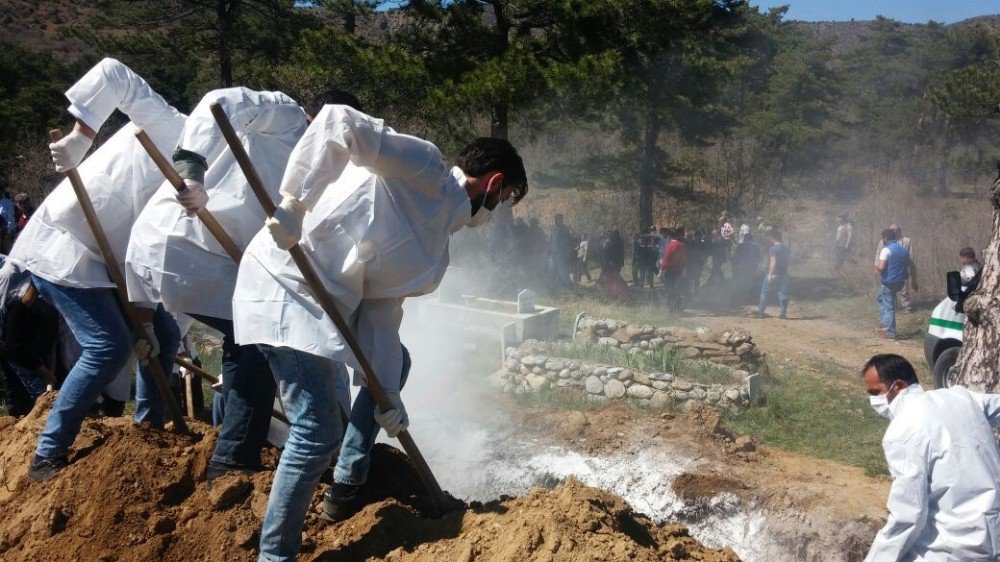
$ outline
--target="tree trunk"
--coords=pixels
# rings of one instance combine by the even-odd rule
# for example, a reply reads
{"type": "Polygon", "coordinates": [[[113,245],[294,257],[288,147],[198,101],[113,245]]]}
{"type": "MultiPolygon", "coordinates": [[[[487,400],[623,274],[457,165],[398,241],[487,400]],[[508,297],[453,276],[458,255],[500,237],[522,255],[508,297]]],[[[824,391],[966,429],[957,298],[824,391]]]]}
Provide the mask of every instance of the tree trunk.
{"type": "Polygon", "coordinates": [[[508,115],[509,105],[504,102],[493,105],[491,113],[491,137],[501,139],[508,140],[508,126],[509,122],[508,115]]]}
{"type": "Polygon", "coordinates": [[[643,142],[638,164],[638,179],[640,195],[639,200],[639,211],[640,227],[643,231],[653,224],[653,201],[655,181],[655,170],[656,148],[661,126],[658,110],[651,108],[648,112],[644,123],[643,142]]]}
{"type": "Polygon", "coordinates": [[[965,301],[965,308],[968,318],[964,331],[963,343],[955,371],[955,381],[975,391],[995,393],[1000,392],[1000,261],[997,256],[1000,249],[1000,176],[994,182],[990,192],[990,198],[993,208],[992,239],[983,256],[983,268],[980,283],[977,290],[965,301]]]}
{"type": "Polygon", "coordinates": [[[939,195],[944,196],[948,195],[950,191],[947,182],[950,166],[949,161],[952,148],[952,137],[950,133],[946,132],[941,154],[939,158],[936,176],[937,191],[939,195]]]}
{"type": "MultiPolygon", "coordinates": [[[[492,0],[491,4],[495,19],[495,32],[499,41],[499,50],[498,55],[502,56],[510,48],[510,32],[512,28],[512,23],[507,12],[507,0],[492,0]]],[[[491,108],[491,137],[508,140],[509,118],[509,103],[505,101],[497,101],[491,108]]]]}
{"type": "Polygon", "coordinates": [[[233,83],[232,48],[232,36],[236,29],[239,8],[241,0],[219,0],[216,6],[218,21],[218,50],[221,87],[226,88],[232,87],[233,83]]]}

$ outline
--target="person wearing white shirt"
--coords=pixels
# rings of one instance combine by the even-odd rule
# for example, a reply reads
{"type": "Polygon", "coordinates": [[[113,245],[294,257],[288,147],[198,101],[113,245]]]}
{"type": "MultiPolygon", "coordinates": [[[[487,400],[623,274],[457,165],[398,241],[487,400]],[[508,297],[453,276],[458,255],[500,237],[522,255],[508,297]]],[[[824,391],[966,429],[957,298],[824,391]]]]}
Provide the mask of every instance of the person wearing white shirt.
{"type": "Polygon", "coordinates": [[[186,186],[180,193],[165,180],[135,221],[128,247],[126,280],[131,301],[161,303],[171,312],[186,314],[222,333],[223,421],[206,477],[210,481],[230,470],[256,471],[261,469],[260,454],[266,442],[276,384],[257,346],[238,346],[233,339],[232,298],[239,266],[196,216],[201,209],[207,208],[240,250],[245,249],[266,218],[209,109],[214,102],[223,108],[272,198],[278,197],[278,186],[293,147],[307,129],[307,115],[293,99],[280,92],[260,92],[238,87],[215,90],[206,94],[187,118],[173,155],[174,165],[186,186]]]}
{"type": "Polygon", "coordinates": [[[889,512],[885,526],[878,532],[866,558],[866,562],[924,561],[929,562],[970,561],[994,561],[1000,559],[1000,453],[994,440],[994,430],[1000,427],[1000,395],[972,392],[961,386],[928,391],[922,389],[911,364],[903,357],[892,353],[872,356],[862,369],[862,375],[872,407],[877,413],[891,420],[883,439],[885,455],[893,479],[887,505],[889,512]]]}
{"type": "Polygon", "coordinates": [[[279,385],[279,393],[292,426],[275,475],[260,540],[260,561],[293,561],[301,548],[301,530],[311,496],[342,436],[336,378],[346,376],[345,363],[355,371],[355,383],[364,384],[357,361],[313,297],[286,249],[297,243],[309,254],[325,287],[355,335],[393,407],[383,412],[375,407],[371,394],[363,387],[355,401],[334,476],[343,485],[360,485],[367,476],[368,455],[381,425],[392,438],[409,425],[400,394],[407,372],[407,355],[398,337],[404,298],[429,293],[436,289],[448,265],[448,237],[462,227],[484,225],[495,207],[507,199],[518,200],[528,191],[522,160],[510,143],[497,139],[477,139],[462,151],[454,168],[448,169],[438,148],[428,141],[395,132],[378,119],[343,105],[328,105],[319,112],[293,151],[281,183],[282,202],[264,229],[251,240],[241,263],[233,300],[234,326],[237,343],[261,345],[279,385]]]}
{"type": "MultiPolygon", "coordinates": [[[[68,180],[64,180],[49,194],[30,219],[12,249],[10,258],[31,272],[40,296],[59,310],[83,351],[59,392],[37,446],[28,475],[35,480],[49,479],[67,464],[67,454],[78,433],[84,416],[106,385],[118,374],[130,357],[132,336],[115,295],[114,284],[108,275],[96,241],[68,180]]],[[[125,125],[84,161],[97,131],[116,108],[125,113],[135,125],[143,128],[162,151],[174,147],[186,117],[172,107],[139,76],[115,59],[103,59],[66,92],[70,112],[77,120],[73,132],[49,147],[58,172],[77,167],[117,260],[123,260],[133,222],[162,181],[161,173],[135,138],[133,126],[125,125]]],[[[135,343],[136,354],[143,363],[157,356],[160,348],[176,350],[179,335],[172,317],[161,307],[140,309],[146,334],[135,343]]],[[[136,420],[161,427],[166,419],[164,403],[145,367],[141,367],[136,385],[136,420]]],[[[166,373],[173,362],[169,352],[157,357],[166,373]]],[[[109,266],[123,267],[122,262],[109,266]]]]}

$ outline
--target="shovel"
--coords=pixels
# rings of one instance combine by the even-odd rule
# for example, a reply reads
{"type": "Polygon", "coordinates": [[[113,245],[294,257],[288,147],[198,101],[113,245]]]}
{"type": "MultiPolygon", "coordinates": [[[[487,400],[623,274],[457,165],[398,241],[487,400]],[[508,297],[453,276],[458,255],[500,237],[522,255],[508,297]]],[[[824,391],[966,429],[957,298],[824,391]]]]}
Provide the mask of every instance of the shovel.
{"type": "MultiPolygon", "coordinates": [[[[300,245],[296,244],[289,249],[292,258],[309,287],[312,294],[323,310],[332,320],[344,341],[356,357],[366,378],[368,388],[379,407],[384,411],[392,408],[367,358],[362,351],[358,342],[337,309],[332,298],[326,291],[319,277],[300,245]]],[[[211,104],[210,109],[221,131],[267,217],[272,217],[276,207],[242,145],[223,108],[218,102],[211,104]]],[[[443,514],[448,508],[448,501],[408,431],[404,430],[398,434],[397,438],[411,461],[432,500],[436,511],[443,514]]]]}
{"type": "MultiPolygon", "coordinates": [[[[123,273],[119,267],[119,263],[111,247],[78,171],[74,167],[65,172],[82,208],[86,220],[97,243],[109,277],[116,287],[116,293],[127,321],[136,339],[149,339],[136,308],[128,299],[123,273]]],[[[189,435],[190,431],[184,420],[180,409],[169,387],[168,382],[159,362],[151,356],[146,363],[151,374],[159,396],[166,406],[167,412],[174,424],[174,432],[189,435]]],[[[60,130],[51,130],[50,135],[51,142],[58,142],[62,137],[60,130]]]]}

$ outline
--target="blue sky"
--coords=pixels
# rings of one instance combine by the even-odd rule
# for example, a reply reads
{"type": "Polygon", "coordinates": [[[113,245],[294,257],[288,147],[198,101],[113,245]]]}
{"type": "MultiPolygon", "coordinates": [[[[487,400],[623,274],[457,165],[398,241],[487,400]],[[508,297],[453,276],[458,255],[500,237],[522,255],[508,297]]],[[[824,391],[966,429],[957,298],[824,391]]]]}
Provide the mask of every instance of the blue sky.
{"type": "Polygon", "coordinates": [[[785,19],[812,21],[841,21],[853,19],[866,20],[874,19],[876,15],[881,15],[909,23],[925,23],[930,20],[947,23],[952,23],[980,15],[993,14],[1000,14],[1000,0],[751,0],[751,4],[761,7],[762,11],[773,6],[788,5],[789,9],[785,19]]]}

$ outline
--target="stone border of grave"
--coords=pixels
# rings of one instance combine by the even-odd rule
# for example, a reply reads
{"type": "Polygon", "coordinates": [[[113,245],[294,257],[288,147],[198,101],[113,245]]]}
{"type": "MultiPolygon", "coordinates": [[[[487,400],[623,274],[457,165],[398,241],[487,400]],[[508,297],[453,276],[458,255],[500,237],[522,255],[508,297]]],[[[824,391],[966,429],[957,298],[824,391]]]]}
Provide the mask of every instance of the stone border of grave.
{"type": "Polygon", "coordinates": [[[535,340],[528,340],[518,347],[509,347],[504,351],[504,366],[497,374],[497,385],[501,391],[515,393],[536,392],[559,388],[577,390],[594,400],[632,399],[655,408],[677,407],[687,410],[697,405],[706,405],[735,413],[760,400],[759,375],[734,370],[734,375],[741,375],[745,377],[741,383],[727,384],[701,384],[680,379],[670,373],[644,372],[619,366],[601,364],[591,361],[560,358],[547,355],[545,345],[535,340]]]}
{"type": "Polygon", "coordinates": [[[575,321],[573,342],[613,347],[632,354],[637,354],[658,349],[672,349],[681,359],[701,359],[751,373],[767,373],[766,355],[755,344],[750,333],[745,330],[737,328],[721,332],[700,328],[693,330],[679,327],[667,326],[636,325],[614,319],[593,317],[580,314],[575,321]]]}

